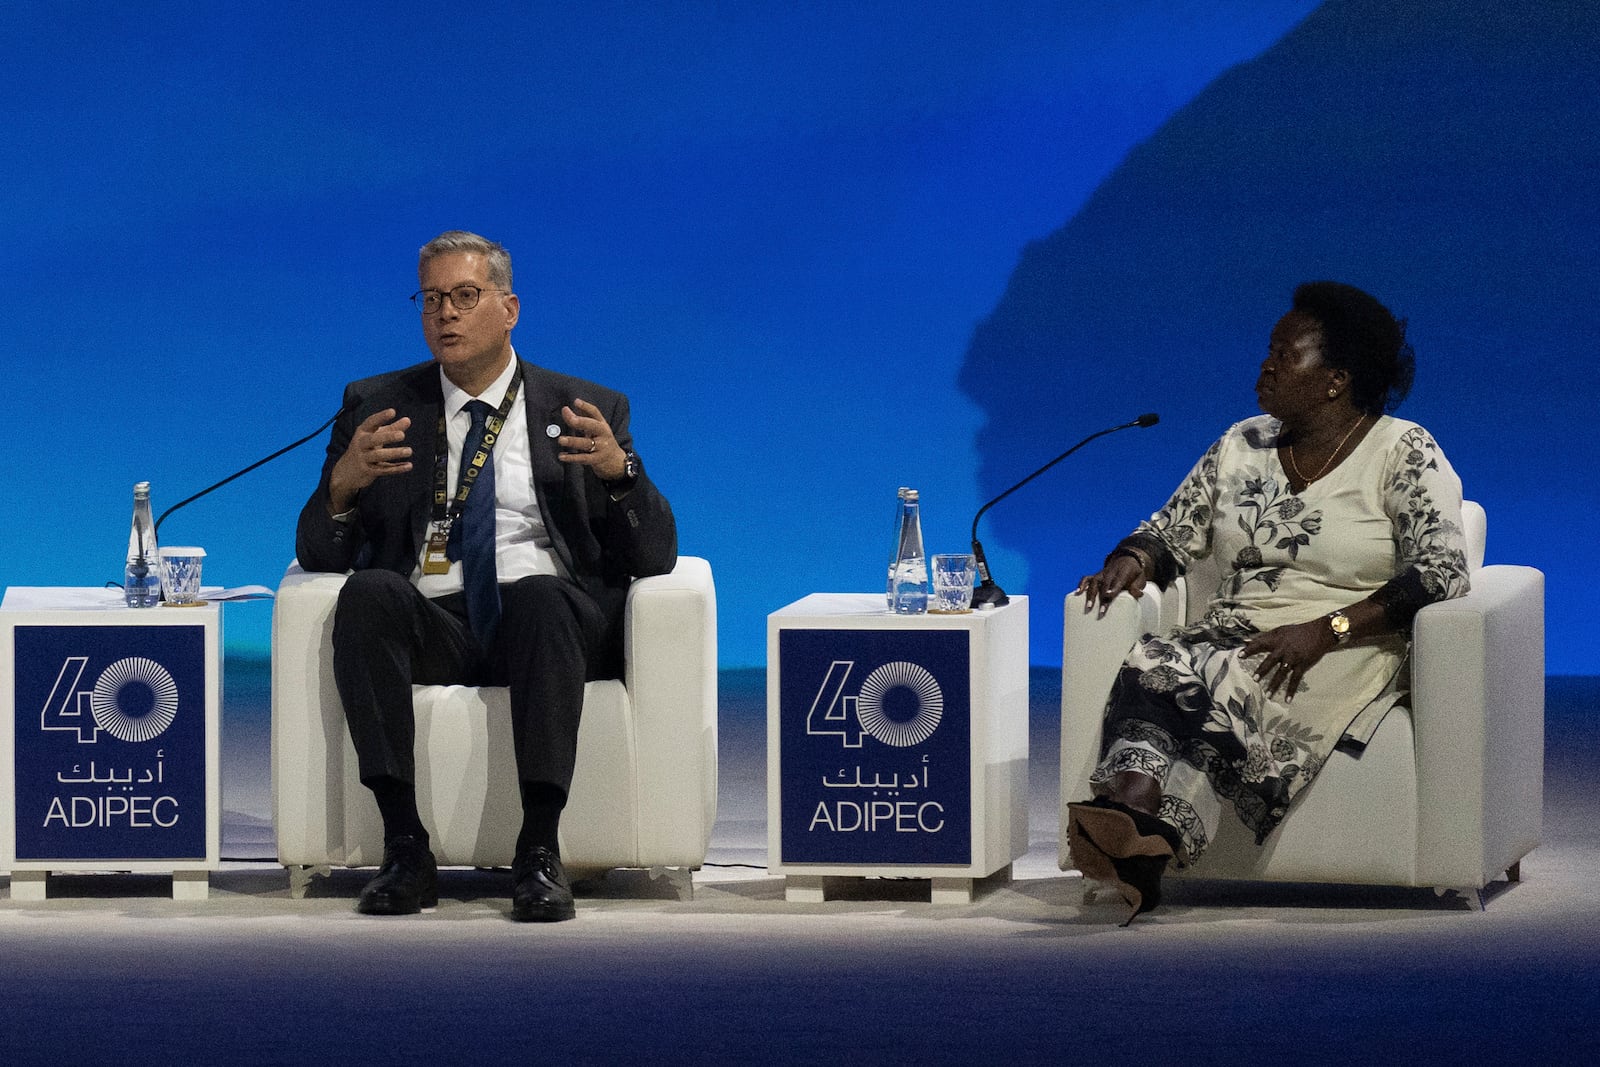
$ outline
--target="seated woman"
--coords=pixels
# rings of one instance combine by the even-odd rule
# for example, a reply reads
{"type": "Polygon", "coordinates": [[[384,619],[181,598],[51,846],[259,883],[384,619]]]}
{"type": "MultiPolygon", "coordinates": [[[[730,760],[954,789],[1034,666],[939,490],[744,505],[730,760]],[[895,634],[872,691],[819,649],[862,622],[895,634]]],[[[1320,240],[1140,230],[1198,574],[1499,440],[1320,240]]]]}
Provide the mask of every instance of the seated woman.
{"type": "Polygon", "coordinates": [[[1388,415],[1409,390],[1415,362],[1401,322],[1368,293],[1336,282],[1299,285],[1290,310],[1276,325],[1255,388],[1263,415],[1237,423],[1210,447],[1164,507],[1114,548],[1101,570],[1079,582],[1088,612],[1126,591],[1138,598],[1149,581],[1163,587],[1201,557],[1227,561],[1201,619],[1172,632],[1143,636],[1119,670],[1105,713],[1101,759],[1091,777],[1095,799],[1069,805],[1069,847],[1074,864],[1087,877],[1114,884],[1133,909],[1128,921],[1159,902],[1161,877],[1170,858],[1185,866],[1199,860],[1227,806],[1263,843],[1356,720],[1394,695],[1401,682],[1411,620],[1422,606],[1467,592],[1460,481],[1425,428],[1388,415]]]}

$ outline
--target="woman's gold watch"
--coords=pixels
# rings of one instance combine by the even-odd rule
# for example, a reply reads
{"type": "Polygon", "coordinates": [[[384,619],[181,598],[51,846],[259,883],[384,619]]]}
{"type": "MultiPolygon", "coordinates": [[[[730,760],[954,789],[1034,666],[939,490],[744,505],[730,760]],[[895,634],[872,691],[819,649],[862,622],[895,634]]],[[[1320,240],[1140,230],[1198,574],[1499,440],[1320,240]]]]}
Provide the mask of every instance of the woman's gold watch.
{"type": "Polygon", "coordinates": [[[1330,613],[1325,617],[1337,643],[1343,643],[1349,639],[1351,631],[1351,619],[1342,611],[1337,610],[1330,613]]]}

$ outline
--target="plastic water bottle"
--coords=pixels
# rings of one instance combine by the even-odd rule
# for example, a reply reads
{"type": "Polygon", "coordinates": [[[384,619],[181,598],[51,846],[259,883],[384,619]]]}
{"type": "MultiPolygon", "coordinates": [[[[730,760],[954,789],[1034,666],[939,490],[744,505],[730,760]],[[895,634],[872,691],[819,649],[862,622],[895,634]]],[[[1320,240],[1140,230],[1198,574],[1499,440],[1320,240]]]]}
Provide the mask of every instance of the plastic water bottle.
{"type": "Polygon", "coordinates": [[[891,610],[898,614],[924,614],[927,610],[928,593],[926,563],[920,524],[919,492],[914,489],[906,489],[904,493],[903,508],[897,533],[895,558],[891,578],[892,597],[891,610]]]}
{"type": "Polygon", "coordinates": [[[888,560],[886,590],[886,608],[893,612],[895,604],[895,585],[896,567],[899,560],[899,544],[906,507],[906,496],[912,490],[903,486],[898,489],[896,509],[893,526],[894,548],[888,560]]]}
{"type": "Polygon", "coordinates": [[[161,597],[156,536],[149,496],[150,487],[148,482],[138,482],[134,488],[134,503],[124,583],[124,595],[127,606],[133,608],[158,607],[161,597]]]}

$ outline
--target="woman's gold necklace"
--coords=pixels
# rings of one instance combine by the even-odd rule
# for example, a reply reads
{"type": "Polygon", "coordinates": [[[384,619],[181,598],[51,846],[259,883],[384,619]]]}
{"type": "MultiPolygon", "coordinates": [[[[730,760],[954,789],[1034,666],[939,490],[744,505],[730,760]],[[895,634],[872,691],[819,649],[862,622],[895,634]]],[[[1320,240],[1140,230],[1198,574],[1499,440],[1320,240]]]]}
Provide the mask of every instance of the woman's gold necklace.
{"type": "Polygon", "coordinates": [[[1304,485],[1308,485],[1323,476],[1341,452],[1344,446],[1366,419],[1366,414],[1362,413],[1319,470],[1311,478],[1306,478],[1298,467],[1295,457],[1293,442],[1288,447],[1290,464],[1296,476],[1304,485]]]}

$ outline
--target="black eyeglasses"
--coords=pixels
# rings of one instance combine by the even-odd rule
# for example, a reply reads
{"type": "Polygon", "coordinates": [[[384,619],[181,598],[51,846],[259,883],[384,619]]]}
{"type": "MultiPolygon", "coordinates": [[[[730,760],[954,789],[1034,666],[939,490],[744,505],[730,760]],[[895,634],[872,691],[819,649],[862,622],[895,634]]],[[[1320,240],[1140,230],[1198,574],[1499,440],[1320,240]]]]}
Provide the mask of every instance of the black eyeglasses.
{"type": "Polygon", "coordinates": [[[432,289],[422,289],[413,294],[410,299],[422,314],[432,314],[439,311],[446,296],[458,311],[467,311],[476,307],[483,292],[509,293],[509,290],[487,289],[471,285],[460,285],[446,292],[432,289]]]}

